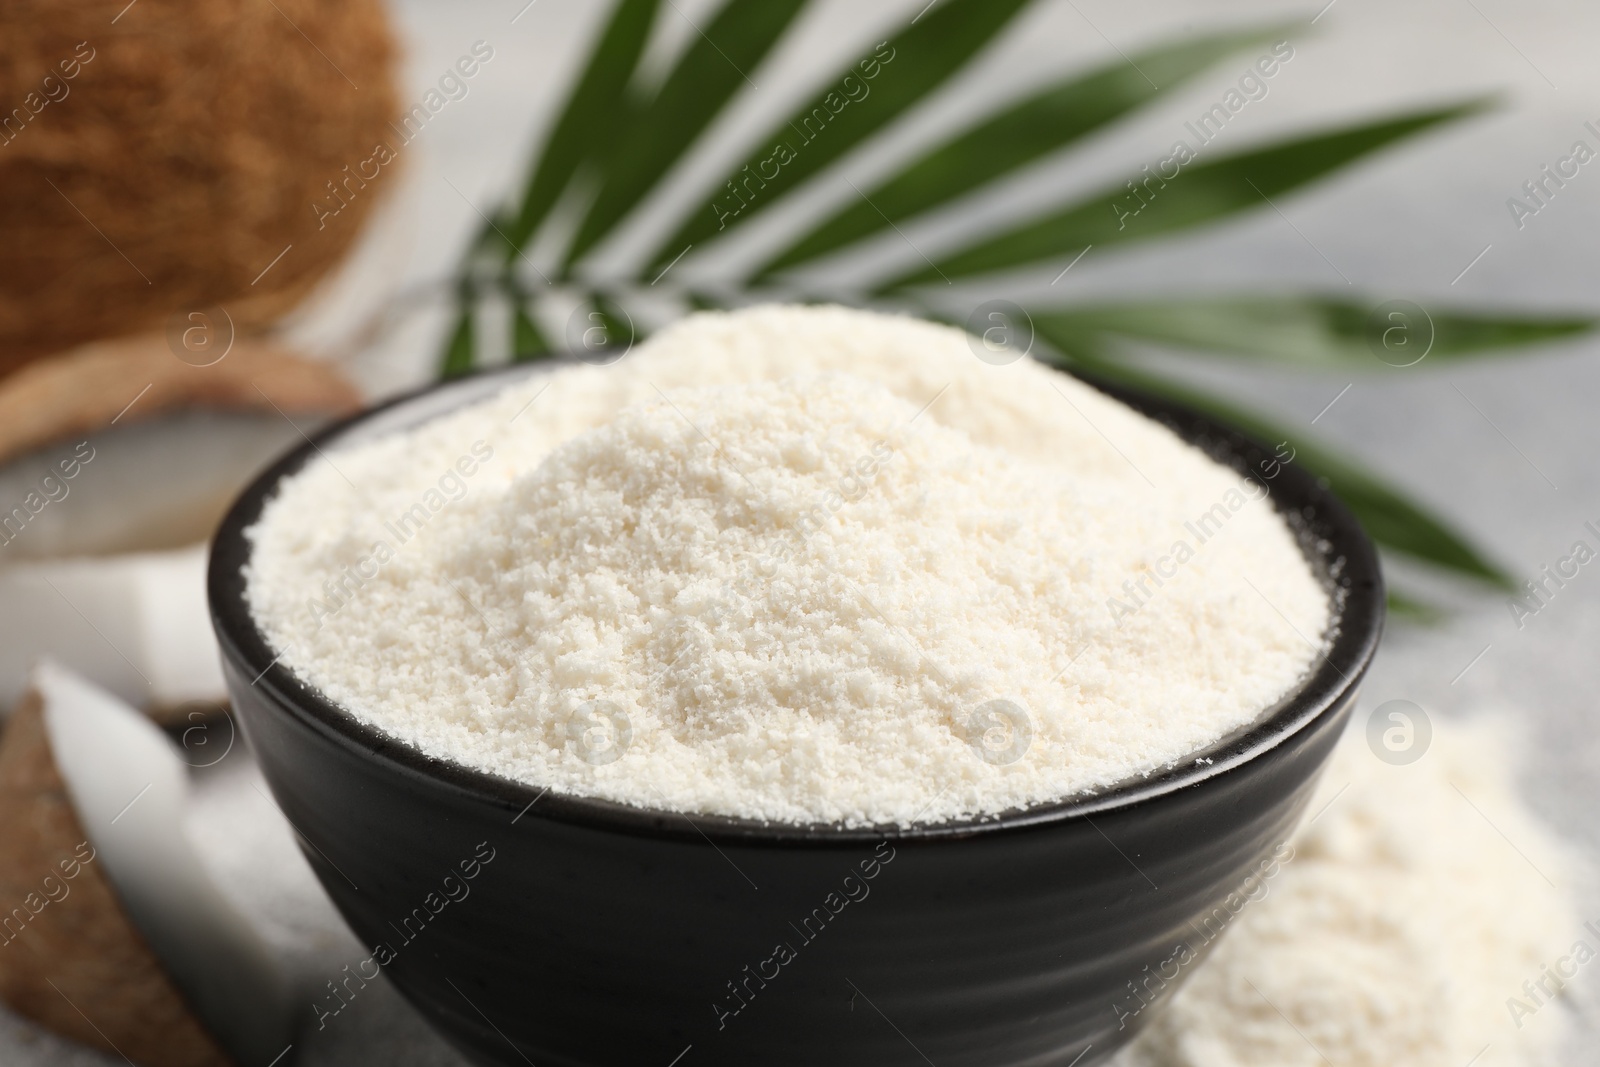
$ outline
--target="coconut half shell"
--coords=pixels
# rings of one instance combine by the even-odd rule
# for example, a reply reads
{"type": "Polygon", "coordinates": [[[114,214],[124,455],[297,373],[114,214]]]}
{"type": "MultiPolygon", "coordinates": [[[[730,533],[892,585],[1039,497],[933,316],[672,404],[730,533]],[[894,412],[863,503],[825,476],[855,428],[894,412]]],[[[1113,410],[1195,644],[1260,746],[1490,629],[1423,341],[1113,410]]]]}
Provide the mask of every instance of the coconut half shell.
{"type": "Polygon", "coordinates": [[[52,442],[79,438],[114,425],[145,421],[179,410],[205,408],[287,415],[317,413],[334,417],[360,408],[362,398],[353,384],[328,363],[310,360],[268,342],[239,338],[217,362],[199,367],[176,357],[164,336],[150,335],[85,346],[46,362],[36,363],[0,380],[0,463],[52,442]]]}

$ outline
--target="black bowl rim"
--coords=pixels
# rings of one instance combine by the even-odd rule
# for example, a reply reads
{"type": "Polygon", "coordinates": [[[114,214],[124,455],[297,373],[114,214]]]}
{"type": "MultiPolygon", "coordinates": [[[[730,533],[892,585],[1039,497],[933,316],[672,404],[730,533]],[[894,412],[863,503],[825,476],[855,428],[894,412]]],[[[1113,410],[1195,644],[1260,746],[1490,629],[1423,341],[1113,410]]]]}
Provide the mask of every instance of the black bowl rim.
{"type": "MultiPolygon", "coordinates": [[[[856,827],[828,824],[778,823],[724,815],[647,809],[577,794],[560,793],[427,755],[338,707],[282,664],[255,622],[246,601],[244,571],[251,549],[243,531],[254,524],[280,481],[323,452],[324,446],[376,417],[455,388],[471,394],[458,403],[435,405],[431,414],[395,427],[417,425],[455,408],[494,395],[493,381],[511,382],[578,362],[570,357],[562,357],[489,369],[414,389],[324,427],[266,467],[233,503],[212,540],[207,581],[209,608],[223,658],[279,712],[289,714],[321,736],[420,787],[440,787],[515,814],[602,831],[694,842],[747,846],[849,846],[880,841],[944,841],[1048,826],[1147,804],[1165,795],[1244,771],[1253,760],[1311,728],[1320,718],[1341,714],[1365,674],[1379,643],[1385,615],[1385,594],[1376,550],[1360,524],[1323,480],[1292,464],[1281,468],[1268,491],[1277,509],[1297,532],[1303,549],[1334,594],[1331,634],[1316,668],[1280,701],[1242,728],[1164,769],[1094,792],[1002,813],[938,823],[856,827]]],[[[1087,374],[1062,370],[1167,426],[1185,440],[1244,475],[1253,473],[1251,465],[1274,454],[1263,443],[1178,403],[1087,374]]]]}

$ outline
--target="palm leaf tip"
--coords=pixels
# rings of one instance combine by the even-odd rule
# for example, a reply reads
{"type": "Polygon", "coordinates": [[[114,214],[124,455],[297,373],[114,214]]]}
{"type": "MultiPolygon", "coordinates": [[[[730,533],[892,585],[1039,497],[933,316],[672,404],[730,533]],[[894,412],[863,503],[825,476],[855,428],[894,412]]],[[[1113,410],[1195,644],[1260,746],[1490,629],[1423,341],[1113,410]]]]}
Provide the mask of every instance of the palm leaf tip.
{"type": "Polygon", "coordinates": [[[1048,311],[1058,335],[1097,339],[1097,344],[1130,340],[1317,369],[1349,371],[1380,371],[1402,354],[1436,362],[1477,357],[1511,345],[1525,348],[1587,332],[1595,326],[1594,318],[1570,315],[1536,316],[1435,310],[1430,312],[1406,301],[1404,311],[1392,311],[1397,302],[1369,302],[1296,293],[1288,294],[1204,296],[1085,304],[1048,311]],[[1398,327],[1398,343],[1390,338],[1398,327]]]}
{"type": "Polygon", "coordinates": [[[1200,151],[1190,150],[1174,174],[1162,175],[1178,154],[1163,161],[1153,176],[1149,166],[1129,179],[928,263],[879,285],[878,292],[1015,268],[1075,254],[1089,245],[1103,247],[1162,235],[1216,222],[1250,209],[1268,210],[1274,197],[1322,179],[1378,150],[1428,128],[1476,114],[1493,105],[1493,98],[1477,98],[1456,104],[1353,125],[1210,160],[1200,151]]]}
{"type": "Polygon", "coordinates": [[[1064,356],[1058,364],[1087,371],[1092,376],[1182,403],[1264,442],[1291,441],[1296,452],[1295,462],[1323,478],[1378,544],[1431,565],[1504,588],[1511,588],[1511,578],[1444,522],[1375,475],[1317,443],[1266,418],[1197,389],[1130,366],[1103,338],[1081,332],[1070,320],[1064,324],[1050,314],[1032,314],[1035,333],[1064,356]]]}

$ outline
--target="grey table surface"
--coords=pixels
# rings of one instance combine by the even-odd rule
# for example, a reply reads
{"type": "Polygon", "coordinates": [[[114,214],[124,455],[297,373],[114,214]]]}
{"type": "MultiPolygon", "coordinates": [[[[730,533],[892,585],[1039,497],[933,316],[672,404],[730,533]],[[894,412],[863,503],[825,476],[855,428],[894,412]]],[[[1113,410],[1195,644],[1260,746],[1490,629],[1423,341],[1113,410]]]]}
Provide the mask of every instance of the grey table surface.
{"type": "MultiPolygon", "coordinates": [[[[1234,22],[1289,21],[1297,57],[1226,134],[1241,144],[1290,131],[1494,90],[1504,94],[1501,108],[1363,164],[1345,176],[1214,229],[1084,260],[1060,285],[1025,280],[1007,290],[1065,302],[1114,295],[1308,289],[1373,302],[1405,297],[1428,307],[1594,309],[1600,225],[1600,174],[1586,168],[1519,230],[1505,202],[1580,137],[1596,142],[1583,123],[1600,119],[1600,68],[1591,57],[1600,35],[1600,8],[1570,0],[1339,0],[1311,3],[1042,0],[1021,26],[902,137],[907,149],[983,101],[1065,68],[1106,61],[1155,41],[1234,22]]],[[[1488,361],[1300,373],[1153,352],[1165,366],[1274,413],[1283,423],[1348,450],[1468,531],[1515,575],[1531,578],[1600,520],[1600,419],[1593,417],[1600,370],[1600,335],[1488,361]]],[[[402,0],[392,10],[407,47],[402,96],[413,100],[478,39],[496,49],[464,100],[452,103],[408,149],[407,174],[350,266],[294,327],[306,345],[336,348],[386,294],[442,276],[486,209],[508,193],[558,90],[582,56],[600,6],[575,0],[472,0],[449,5],[402,0]]],[[[1503,598],[1417,579],[1456,610],[1442,626],[1392,626],[1357,711],[1403,696],[1446,718],[1495,709],[1515,716],[1530,744],[1521,784],[1535,811],[1591,855],[1600,858],[1600,776],[1593,774],[1600,752],[1593,697],[1600,628],[1600,578],[1589,568],[1520,628],[1503,598]]],[[[281,825],[252,788],[254,770],[241,758],[198,782],[193,829],[214,868],[296,967],[313,976],[360,957],[281,825]]],[[[760,88],[714,126],[712,163],[672,174],[662,203],[681,203],[737,153],[730,147],[780,113],[836,62],[924,3],[822,0],[794,43],[755,74],[760,88]]],[[[1088,188],[1163,155],[1189,113],[1203,109],[1237,77],[1241,59],[1092,141],[1065,166],[1045,166],[1017,183],[1017,200],[1088,188]]],[[[305,1064],[399,1064],[438,1067],[461,1062],[387,985],[375,984],[322,1032],[307,1034],[300,1050],[305,1064]]],[[[356,359],[355,370],[376,395],[424,381],[444,325],[440,314],[420,314],[356,359]]],[[[117,1064],[0,1011],[0,1063],[117,1064]]],[[[686,41],[711,0],[677,0],[666,16],[662,55],[686,41]]],[[[889,262],[906,251],[886,246],[873,254],[889,262]]],[[[1587,917],[1600,918],[1600,901],[1585,900],[1587,917]]],[[[838,181],[812,202],[839,198],[838,181]]],[[[625,263],[626,246],[604,252],[625,263]]]]}

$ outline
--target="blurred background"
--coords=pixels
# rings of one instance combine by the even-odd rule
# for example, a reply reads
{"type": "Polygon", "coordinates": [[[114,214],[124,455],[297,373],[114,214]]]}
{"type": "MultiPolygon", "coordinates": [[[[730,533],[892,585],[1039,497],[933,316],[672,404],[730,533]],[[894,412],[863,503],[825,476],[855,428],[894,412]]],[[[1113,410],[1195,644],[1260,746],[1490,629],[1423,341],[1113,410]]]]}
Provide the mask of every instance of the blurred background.
{"type": "MultiPolygon", "coordinates": [[[[814,0],[708,113],[704,131],[564,275],[560,243],[577,216],[507,250],[544,149],[610,15],[609,6],[572,0],[224,5],[231,13],[158,0],[74,12],[23,4],[3,45],[0,510],[24,507],[0,546],[0,698],[22,701],[29,669],[42,654],[153,713],[194,769],[186,820],[206,868],[297,972],[331,973],[358,955],[217,708],[196,548],[226,500],[256,467],[326,419],[459,371],[570,346],[570,324],[595,311],[622,344],[693,307],[769,298],[840,298],[965,322],[986,300],[1027,309],[1011,326],[1046,350],[1063,309],[1222,297],[1277,302],[1258,318],[1222,311],[1143,331],[1092,317],[1059,320],[1053,343],[1068,359],[1134,369],[1266,419],[1307,454],[1358,467],[1406,506],[1393,521],[1386,564],[1405,594],[1356,716],[1391,699],[1446,719],[1492,710],[1510,714],[1531,755],[1521,785],[1533,810],[1592,857],[1600,857],[1593,649],[1600,642],[1600,580],[1586,567],[1536,600],[1525,595],[1579,540],[1600,547],[1600,340],[1587,319],[1595,313],[1600,169],[1581,165],[1558,184],[1543,174],[1582,142],[1600,151],[1600,9],[1570,1],[1414,0],[1406,4],[1037,0],[996,30],[986,48],[833,166],[713,246],[708,236],[659,274],[658,248],[752,152],[755,141],[910,20],[940,17],[942,4],[814,0]],[[1140,241],[1121,241],[1111,202],[1059,249],[911,292],[876,290],[1063,204],[1090,200],[1170,155],[1175,141],[1197,142],[1187,127],[1237,85],[1270,42],[1219,49],[1220,59],[1168,80],[1145,77],[1149,51],[1226,33],[1291,42],[1292,54],[1193,163],[1493,97],[1475,114],[1432,118],[1259,199],[1140,241]],[[789,277],[741,287],[740,272],[794,241],[819,218],[866,199],[907,163],[1006,103],[1094,70],[1132,69],[1154,92],[943,211],[883,226],[862,243],[789,277]],[[130,149],[101,127],[139,123],[130,149]],[[228,58],[265,40],[260,63],[228,58]],[[505,292],[527,293],[525,326],[505,292]]],[[[454,1056],[382,981],[299,1045],[303,1063],[456,1064],[454,1056]]],[[[708,39],[716,0],[671,0],[658,11],[640,69],[663,78],[686,49],[708,39]]],[[[0,1063],[122,1063],[0,1008],[0,1063]]],[[[0,876],[19,901],[37,879],[31,871],[0,876]]]]}

